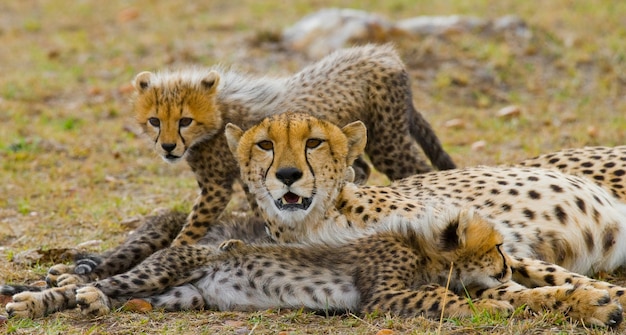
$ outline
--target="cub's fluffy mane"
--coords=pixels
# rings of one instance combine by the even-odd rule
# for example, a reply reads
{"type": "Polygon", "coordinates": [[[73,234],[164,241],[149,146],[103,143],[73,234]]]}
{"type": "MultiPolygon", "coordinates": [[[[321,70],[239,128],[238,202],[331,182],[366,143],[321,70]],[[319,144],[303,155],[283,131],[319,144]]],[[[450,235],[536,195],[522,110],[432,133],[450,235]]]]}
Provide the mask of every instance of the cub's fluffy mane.
{"type": "Polygon", "coordinates": [[[280,96],[284,94],[287,87],[286,83],[289,78],[282,78],[266,76],[254,76],[242,73],[235,70],[231,67],[227,67],[222,65],[216,65],[209,67],[202,67],[194,66],[179,68],[161,70],[153,73],[151,80],[151,86],[158,87],[179,87],[183,85],[192,89],[202,89],[202,80],[212,71],[218,72],[220,78],[217,93],[218,100],[222,103],[227,103],[230,101],[234,101],[252,108],[270,111],[278,108],[278,102],[281,101],[280,96]]]}

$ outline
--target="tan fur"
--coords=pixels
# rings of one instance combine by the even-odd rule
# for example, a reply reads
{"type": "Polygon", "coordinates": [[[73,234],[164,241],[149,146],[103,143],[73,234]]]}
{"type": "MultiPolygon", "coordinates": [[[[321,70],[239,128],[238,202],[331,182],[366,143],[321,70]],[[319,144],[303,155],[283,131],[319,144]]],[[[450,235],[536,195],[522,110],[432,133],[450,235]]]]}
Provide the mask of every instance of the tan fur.
{"type": "MultiPolygon", "coordinates": [[[[367,125],[370,142],[366,149],[373,164],[390,178],[395,179],[432,170],[421,157],[420,146],[438,169],[454,168],[453,162],[443,149],[430,125],[413,106],[411,88],[407,72],[395,51],[389,46],[368,45],[339,51],[289,77],[279,78],[256,78],[219,67],[204,69],[195,68],[156,73],[142,72],[135,79],[136,93],[133,100],[136,118],[159,155],[171,163],[185,158],[196,175],[201,194],[197,199],[187,224],[174,244],[192,243],[200,239],[226,206],[231,197],[233,182],[239,177],[238,166],[228,152],[222,132],[227,122],[234,122],[245,129],[259,122],[266,116],[293,110],[303,111],[342,126],[359,119],[367,125]]],[[[354,166],[357,181],[366,181],[370,167],[361,159],[357,159],[354,166]]]]}

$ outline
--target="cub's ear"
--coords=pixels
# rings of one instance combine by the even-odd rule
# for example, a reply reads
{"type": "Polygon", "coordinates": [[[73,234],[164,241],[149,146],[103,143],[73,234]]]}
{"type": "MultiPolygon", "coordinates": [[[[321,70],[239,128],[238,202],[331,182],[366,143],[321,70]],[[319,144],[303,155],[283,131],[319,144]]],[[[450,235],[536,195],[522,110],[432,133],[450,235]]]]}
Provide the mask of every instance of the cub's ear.
{"type": "Polygon", "coordinates": [[[344,134],[347,138],[348,142],[348,149],[347,164],[351,166],[355,159],[364,153],[365,147],[367,143],[367,131],[366,127],[363,122],[359,121],[355,121],[345,126],[341,129],[344,134]]]}
{"type": "Polygon", "coordinates": [[[242,129],[231,123],[228,123],[225,127],[225,134],[229,148],[234,157],[237,159],[238,155],[237,154],[239,143],[244,132],[242,129]]]}
{"type": "Polygon", "coordinates": [[[455,213],[456,210],[450,210],[448,223],[442,232],[441,239],[441,246],[444,251],[452,251],[457,249],[461,249],[466,252],[477,254],[484,252],[502,243],[502,236],[497,231],[492,223],[470,208],[464,208],[455,213]]]}
{"type": "Polygon", "coordinates": [[[209,93],[214,93],[216,90],[220,80],[220,76],[216,71],[212,70],[206,76],[205,75],[201,81],[201,87],[209,93]]]}
{"type": "Polygon", "coordinates": [[[134,78],[133,84],[135,88],[138,92],[143,92],[147,89],[149,88],[151,80],[153,75],[150,71],[145,71],[140,73],[134,78]]]}

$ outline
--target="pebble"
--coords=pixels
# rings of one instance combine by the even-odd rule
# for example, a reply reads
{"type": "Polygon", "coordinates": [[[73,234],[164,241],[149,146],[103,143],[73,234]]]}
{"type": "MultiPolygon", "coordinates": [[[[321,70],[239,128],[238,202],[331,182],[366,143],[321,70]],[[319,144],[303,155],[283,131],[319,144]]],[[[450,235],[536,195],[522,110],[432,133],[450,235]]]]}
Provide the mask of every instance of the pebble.
{"type": "Polygon", "coordinates": [[[454,118],[456,119],[451,119],[447,121],[444,123],[444,127],[448,128],[457,129],[461,129],[465,128],[466,124],[465,121],[459,118],[454,118]]]}
{"type": "Polygon", "coordinates": [[[515,105],[511,105],[503,108],[499,110],[496,114],[497,117],[504,119],[510,119],[519,117],[521,114],[521,109],[520,107],[515,105]]]}
{"type": "Polygon", "coordinates": [[[478,141],[477,141],[471,144],[471,150],[477,152],[475,151],[480,151],[484,150],[487,144],[486,141],[482,140],[478,141]]]}

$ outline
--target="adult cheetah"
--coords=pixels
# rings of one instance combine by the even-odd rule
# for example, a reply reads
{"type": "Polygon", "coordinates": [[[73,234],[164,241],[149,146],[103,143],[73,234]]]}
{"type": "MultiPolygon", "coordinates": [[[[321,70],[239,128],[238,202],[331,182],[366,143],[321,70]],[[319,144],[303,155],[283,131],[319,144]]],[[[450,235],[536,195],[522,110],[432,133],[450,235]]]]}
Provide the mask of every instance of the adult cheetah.
{"type": "MultiPolygon", "coordinates": [[[[525,285],[561,285],[577,281],[580,275],[554,273],[552,267],[542,262],[555,263],[576,273],[587,274],[597,271],[610,271],[626,263],[626,244],[617,242],[626,239],[626,206],[606,191],[587,179],[550,170],[525,167],[475,167],[416,175],[385,186],[359,186],[350,182],[350,163],[365,147],[366,131],[362,122],[351,123],[340,130],[332,124],[303,113],[291,113],[270,117],[246,132],[231,124],[226,127],[226,135],[230,147],[241,166],[242,178],[256,198],[272,238],[278,242],[330,241],[344,230],[359,231],[399,217],[409,220],[420,220],[434,203],[459,208],[471,206],[480,214],[496,223],[496,229],[504,236],[504,250],[514,257],[512,265],[515,281],[525,285]],[[343,136],[344,140],[331,140],[343,136]]],[[[624,300],[622,287],[609,288],[614,297],[624,300]]]]}
{"type": "MultiPolygon", "coordinates": [[[[369,45],[338,51],[288,77],[280,78],[256,78],[218,67],[204,69],[194,68],[156,73],[142,72],[135,77],[134,111],[137,120],[147,136],[154,144],[155,151],[170,163],[185,158],[195,175],[201,192],[193,207],[187,224],[173,245],[194,243],[202,237],[223,211],[232,195],[232,184],[239,176],[238,166],[228,150],[223,133],[224,126],[231,121],[245,128],[257,123],[267,116],[293,110],[299,110],[340,125],[361,119],[369,126],[368,135],[372,140],[366,150],[374,166],[393,180],[433,170],[420,156],[419,145],[437,169],[450,169],[456,166],[444,150],[430,125],[413,106],[411,87],[406,69],[394,49],[388,45],[369,45]]],[[[363,160],[356,160],[357,179],[366,179],[369,167],[363,160]]]]}

